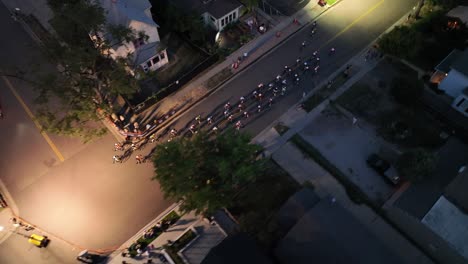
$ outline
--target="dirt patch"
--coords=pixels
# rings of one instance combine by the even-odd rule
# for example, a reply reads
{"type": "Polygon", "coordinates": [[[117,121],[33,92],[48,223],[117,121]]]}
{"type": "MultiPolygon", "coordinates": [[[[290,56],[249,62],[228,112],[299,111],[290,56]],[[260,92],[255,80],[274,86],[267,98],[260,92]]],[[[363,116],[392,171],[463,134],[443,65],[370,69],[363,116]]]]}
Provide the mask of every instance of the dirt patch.
{"type": "Polygon", "coordinates": [[[208,90],[210,90],[216,87],[220,84],[228,79],[233,73],[229,67],[227,67],[210,78],[206,81],[205,85],[208,90]]]}
{"type": "Polygon", "coordinates": [[[418,73],[414,70],[399,61],[385,57],[377,66],[337,99],[337,103],[349,111],[372,124],[383,138],[402,147],[426,147],[435,148],[440,147],[443,142],[439,135],[443,130],[443,125],[422,109],[417,101],[413,105],[408,107],[398,104],[390,94],[390,85],[393,79],[397,77],[410,78],[418,78],[418,73]]]}

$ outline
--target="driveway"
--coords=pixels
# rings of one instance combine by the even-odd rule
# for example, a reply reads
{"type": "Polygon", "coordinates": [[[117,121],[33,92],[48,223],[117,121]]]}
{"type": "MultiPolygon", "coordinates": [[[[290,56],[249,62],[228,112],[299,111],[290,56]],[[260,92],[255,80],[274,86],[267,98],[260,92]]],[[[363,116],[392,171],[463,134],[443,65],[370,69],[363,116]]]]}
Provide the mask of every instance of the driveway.
{"type": "Polygon", "coordinates": [[[383,204],[391,195],[395,189],[381,176],[367,166],[366,161],[367,157],[372,153],[379,151],[381,143],[371,129],[365,129],[361,128],[359,122],[353,125],[353,121],[336,110],[329,106],[321,113],[307,126],[300,132],[301,136],[321,152],[323,156],[336,166],[342,172],[349,177],[351,181],[360,187],[371,199],[379,204],[383,204]]]}

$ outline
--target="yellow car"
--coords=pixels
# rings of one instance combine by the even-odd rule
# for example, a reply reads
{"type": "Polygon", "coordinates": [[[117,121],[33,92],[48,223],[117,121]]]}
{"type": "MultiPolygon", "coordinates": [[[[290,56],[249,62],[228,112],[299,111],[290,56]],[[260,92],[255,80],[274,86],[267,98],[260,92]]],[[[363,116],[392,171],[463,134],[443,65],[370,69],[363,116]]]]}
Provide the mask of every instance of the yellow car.
{"type": "Polygon", "coordinates": [[[33,234],[29,237],[28,242],[40,248],[42,247],[46,247],[49,242],[49,238],[48,240],[47,236],[43,236],[35,234],[33,234]]]}

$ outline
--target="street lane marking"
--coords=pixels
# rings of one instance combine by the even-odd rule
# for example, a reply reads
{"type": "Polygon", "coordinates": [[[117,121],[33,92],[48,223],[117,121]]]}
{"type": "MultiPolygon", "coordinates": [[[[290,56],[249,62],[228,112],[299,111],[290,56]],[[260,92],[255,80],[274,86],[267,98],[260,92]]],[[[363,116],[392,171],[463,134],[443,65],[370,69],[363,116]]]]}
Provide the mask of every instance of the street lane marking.
{"type": "Polygon", "coordinates": [[[341,35],[345,33],[347,31],[357,23],[363,19],[364,17],[368,15],[372,12],[378,7],[382,4],[383,4],[385,0],[382,0],[380,1],[370,8],[364,13],[362,14],[351,23],[338,33],[329,40],[318,49],[321,49],[337,38],[341,35]]]}
{"type": "Polygon", "coordinates": [[[43,131],[41,124],[37,121],[32,112],[26,104],[13,86],[8,79],[4,76],[2,76],[3,81],[4,81],[13,94],[20,103],[27,114],[32,120],[36,126],[39,130],[41,134],[49,145],[55,154],[61,162],[65,161],[63,156],[56,146],[49,137],[46,132],[43,131]]]}

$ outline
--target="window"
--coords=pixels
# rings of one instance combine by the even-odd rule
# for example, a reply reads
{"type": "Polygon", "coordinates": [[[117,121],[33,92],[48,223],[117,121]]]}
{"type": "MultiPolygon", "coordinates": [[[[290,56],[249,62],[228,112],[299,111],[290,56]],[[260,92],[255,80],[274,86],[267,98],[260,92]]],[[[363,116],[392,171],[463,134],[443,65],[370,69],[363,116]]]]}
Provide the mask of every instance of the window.
{"type": "Polygon", "coordinates": [[[456,107],[459,107],[465,100],[465,98],[462,98],[456,105],[456,107]]]}
{"type": "Polygon", "coordinates": [[[153,64],[157,64],[160,60],[160,58],[161,57],[157,56],[153,58],[152,61],[153,64]]]}
{"type": "Polygon", "coordinates": [[[232,22],[232,14],[233,13],[229,14],[229,22],[232,22]]]}
{"type": "Polygon", "coordinates": [[[217,20],[212,16],[210,16],[210,19],[214,22],[217,20]]]}
{"type": "Polygon", "coordinates": [[[151,61],[152,60],[149,60],[146,62],[146,66],[149,68],[152,66],[151,61]]]}
{"type": "Polygon", "coordinates": [[[234,12],[233,15],[233,19],[236,19],[236,12],[234,12]]]}
{"type": "Polygon", "coordinates": [[[133,43],[135,48],[136,49],[141,46],[145,44],[144,41],[144,40],[142,37],[134,40],[133,39],[133,43]]]}
{"type": "Polygon", "coordinates": [[[161,60],[165,59],[165,53],[163,52],[159,54],[159,56],[161,60]]]}
{"type": "Polygon", "coordinates": [[[224,17],[221,21],[221,26],[224,27],[225,23],[225,19],[224,17]]]}

